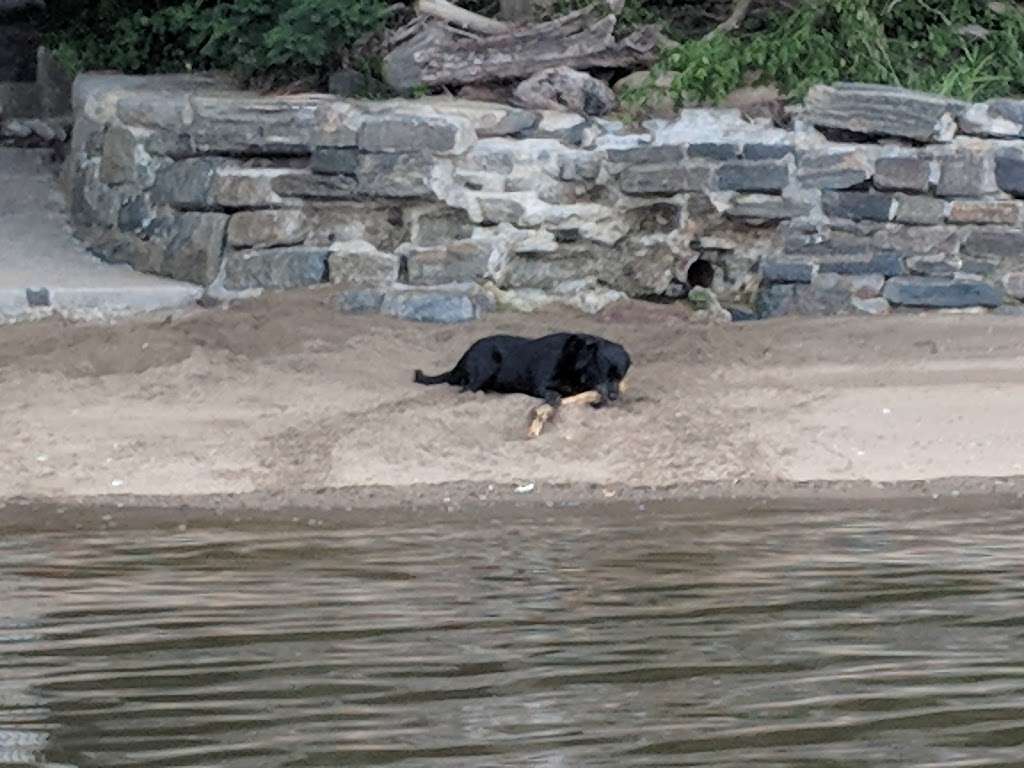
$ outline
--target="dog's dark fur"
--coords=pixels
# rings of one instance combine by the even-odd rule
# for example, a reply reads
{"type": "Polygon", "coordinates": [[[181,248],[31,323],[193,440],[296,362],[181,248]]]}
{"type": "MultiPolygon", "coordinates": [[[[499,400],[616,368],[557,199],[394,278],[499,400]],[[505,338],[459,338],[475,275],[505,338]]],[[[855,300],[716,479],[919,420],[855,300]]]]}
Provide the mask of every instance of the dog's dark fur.
{"type": "Polygon", "coordinates": [[[595,408],[619,399],[619,385],[632,364],[629,355],[622,346],[602,338],[583,334],[558,333],[533,340],[517,336],[501,335],[486,337],[474,343],[451,370],[436,376],[427,376],[417,369],[414,379],[416,383],[428,385],[447,384],[461,387],[463,391],[481,391],[505,393],[521,393],[544,399],[548,404],[558,407],[561,398],[592,390],[600,392],[601,400],[595,408]]]}

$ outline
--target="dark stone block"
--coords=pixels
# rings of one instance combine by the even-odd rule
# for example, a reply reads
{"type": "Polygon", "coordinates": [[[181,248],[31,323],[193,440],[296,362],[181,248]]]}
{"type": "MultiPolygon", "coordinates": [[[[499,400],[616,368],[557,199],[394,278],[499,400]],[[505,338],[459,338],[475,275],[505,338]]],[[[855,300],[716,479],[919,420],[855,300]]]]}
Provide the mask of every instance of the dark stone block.
{"type": "Polygon", "coordinates": [[[889,277],[901,275],[905,273],[904,259],[903,254],[896,252],[880,252],[859,256],[851,254],[839,255],[824,255],[816,258],[821,273],[833,273],[847,275],[860,275],[879,274],[889,277]]]}
{"type": "Polygon", "coordinates": [[[1005,154],[997,156],[995,173],[998,187],[1003,191],[1018,197],[1024,197],[1024,156],[1005,154]]]}
{"type": "Polygon", "coordinates": [[[722,143],[699,143],[689,145],[687,149],[687,156],[694,159],[705,159],[726,161],[729,160],[734,160],[740,155],[740,147],[734,144],[722,143]]]}
{"type": "Polygon", "coordinates": [[[789,184],[789,170],[786,163],[775,161],[738,161],[724,164],[718,169],[717,180],[719,189],[726,191],[779,193],[789,184]]]}
{"type": "Polygon", "coordinates": [[[51,303],[49,291],[47,288],[43,288],[33,289],[32,288],[26,289],[26,299],[29,307],[48,307],[51,303]]]}
{"type": "Polygon", "coordinates": [[[936,192],[939,197],[978,197],[998,191],[995,178],[983,154],[979,153],[964,154],[957,156],[940,159],[940,174],[936,192]]]}
{"type": "Polygon", "coordinates": [[[660,195],[691,191],[700,191],[708,188],[710,181],[710,168],[703,166],[686,166],[663,164],[659,165],[642,165],[626,168],[620,177],[619,183],[622,191],[628,194],[645,195],[660,195]]]}
{"type": "Polygon", "coordinates": [[[810,283],[818,270],[814,261],[806,260],[799,261],[789,260],[766,259],[762,264],[761,271],[763,280],[768,283],[810,283]]]}
{"type": "Polygon", "coordinates": [[[1018,229],[984,228],[978,228],[969,232],[964,239],[962,246],[962,255],[993,260],[1020,260],[1024,255],[1024,233],[1018,229]]]}
{"type": "Polygon", "coordinates": [[[677,145],[649,145],[623,149],[607,149],[607,157],[610,162],[632,164],[651,164],[680,162],[683,158],[683,148],[677,145]]]}
{"type": "Polygon", "coordinates": [[[1003,301],[1002,292],[994,286],[980,281],[974,281],[938,278],[895,277],[887,282],[883,294],[884,298],[894,304],[900,305],[933,308],[960,308],[980,306],[989,307],[998,307],[1003,301]]]}
{"type": "Polygon", "coordinates": [[[747,160],[772,160],[781,159],[796,152],[793,145],[785,144],[749,144],[744,146],[742,154],[743,158],[747,160]]]}
{"type": "Polygon", "coordinates": [[[355,176],[359,166],[359,151],[353,148],[333,147],[317,147],[312,154],[310,169],[315,173],[322,174],[337,174],[355,176]]]}
{"type": "Polygon", "coordinates": [[[883,157],[876,160],[873,182],[876,188],[887,191],[920,192],[927,192],[930,184],[930,163],[927,159],[904,157],[883,157]]]}
{"type": "Polygon", "coordinates": [[[224,287],[229,290],[242,290],[264,288],[283,289],[314,285],[324,282],[327,272],[327,261],[329,253],[326,249],[299,247],[289,247],[234,252],[225,255],[224,287]]]}
{"type": "Polygon", "coordinates": [[[891,220],[894,207],[894,198],[888,195],[866,192],[854,192],[828,191],[822,194],[822,204],[824,212],[829,216],[846,219],[876,221],[885,222],[891,220]]]}

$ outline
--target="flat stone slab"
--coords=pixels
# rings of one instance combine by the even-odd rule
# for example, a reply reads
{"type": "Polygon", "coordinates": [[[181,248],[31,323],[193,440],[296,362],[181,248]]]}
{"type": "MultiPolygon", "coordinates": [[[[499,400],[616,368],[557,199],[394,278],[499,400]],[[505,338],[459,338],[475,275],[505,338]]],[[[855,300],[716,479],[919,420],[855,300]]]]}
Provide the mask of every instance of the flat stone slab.
{"type": "Polygon", "coordinates": [[[27,318],[55,311],[61,314],[99,317],[184,307],[194,303],[204,292],[199,286],[139,273],[124,265],[108,265],[93,255],[72,235],[48,150],[0,149],[0,222],[0,321],[27,318]]]}

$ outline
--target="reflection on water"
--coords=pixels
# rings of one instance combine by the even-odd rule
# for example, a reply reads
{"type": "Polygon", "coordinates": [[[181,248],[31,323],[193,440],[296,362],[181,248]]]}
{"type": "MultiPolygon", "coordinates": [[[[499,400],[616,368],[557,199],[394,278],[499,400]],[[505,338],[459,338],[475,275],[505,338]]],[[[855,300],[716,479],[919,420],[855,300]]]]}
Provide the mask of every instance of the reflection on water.
{"type": "Polygon", "coordinates": [[[220,530],[191,533],[130,532],[12,537],[0,542],[0,765],[285,767],[375,765],[424,766],[1011,766],[1024,761],[1024,512],[698,514],[663,508],[635,512],[511,511],[361,522],[344,530],[220,530]]]}

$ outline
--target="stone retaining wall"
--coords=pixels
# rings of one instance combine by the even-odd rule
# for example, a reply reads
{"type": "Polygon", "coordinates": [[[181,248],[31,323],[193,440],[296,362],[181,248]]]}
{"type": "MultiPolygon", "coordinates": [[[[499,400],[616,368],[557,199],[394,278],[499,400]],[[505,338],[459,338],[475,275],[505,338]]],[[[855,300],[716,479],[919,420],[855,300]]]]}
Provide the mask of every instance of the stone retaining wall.
{"type": "Polygon", "coordinates": [[[611,121],[443,98],[357,103],[320,95],[265,97],[235,91],[214,77],[132,77],[89,75],[75,82],[75,123],[66,174],[74,222],[80,234],[106,259],[206,286],[212,296],[335,282],[351,287],[345,300],[352,309],[382,308],[392,314],[429,319],[442,297],[444,320],[475,316],[497,302],[523,308],[560,300],[592,311],[623,295],[672,298],[685,295],[692,265],[714,268],[713,288],[725,304],[761,315],[884,312],[900,308],[987,307],[1014,312],[1024,295],[1024,101],[969,105],[893,89],[846,86],[815,89],[789,131],[750,121],[729,110],[686,110],[675,121],[652,121],[636,131],[611,121]]]}

